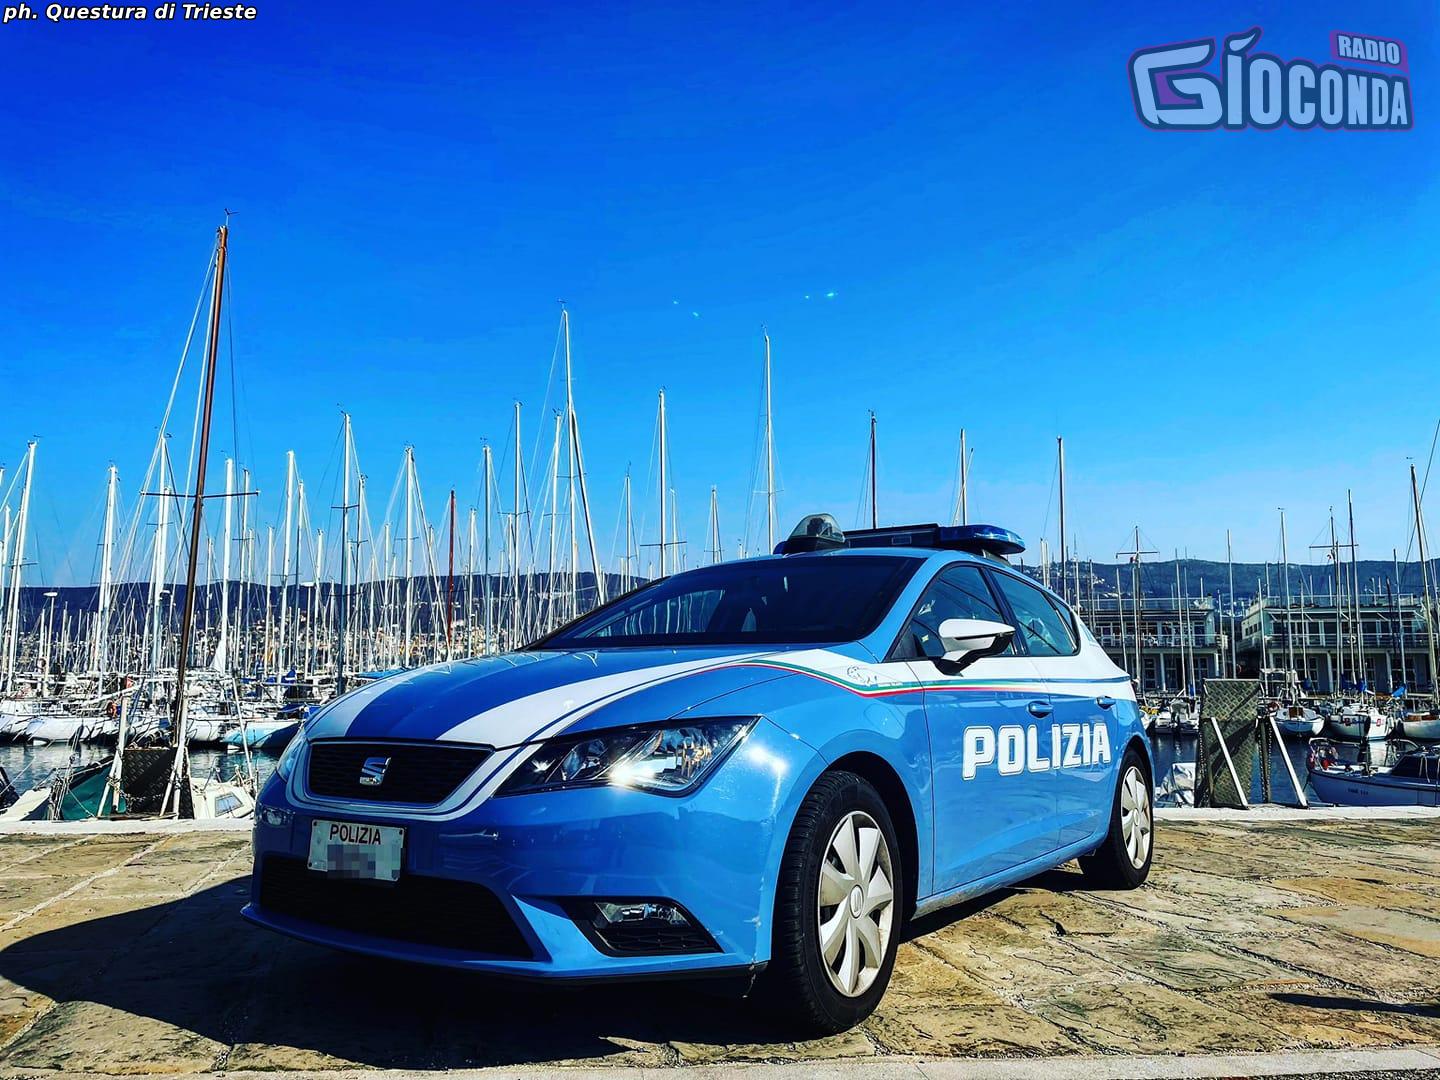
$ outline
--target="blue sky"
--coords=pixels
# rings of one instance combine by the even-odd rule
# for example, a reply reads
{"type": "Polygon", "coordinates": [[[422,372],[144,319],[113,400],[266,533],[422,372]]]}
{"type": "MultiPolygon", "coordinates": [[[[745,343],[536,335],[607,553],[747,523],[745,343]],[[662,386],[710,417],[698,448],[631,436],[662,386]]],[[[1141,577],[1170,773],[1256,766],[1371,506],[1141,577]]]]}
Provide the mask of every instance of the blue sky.
{"type": "MultiPolygon", "coordinates": [[[[587,6],[292,4],[268,2],[252,24],[14,24],[0,28],[0,146],[0,459],[14,468],[30,435],[41,436],[34,507],[42,578],[90,580],[106,464],[118,463],[129,502],[139,487],[221,208],[231,207],[237,400],[222,394],[219,450],[235,449],[255,473],[265,517],[278,515],[286,449],[295,449],[317,506],[332,500],[339,407],[350,410],[374,502],[384,504],[406,443],[413,443],[432,517],[453,485],[463,508],[476,501],[481,438],[506,443],[513,400],[526,403],[526,456],[538,431],[562,296],[574,318],[576,389],[602,551],[609,551],[627,462],[646,506],[657,388],[668,388],[674,481],[693,560],[701,555],[710,484],[718,485],[727,548],[742,535],[760,399],[760,325],[773,335],[781,519],[824,509],[853,524],[862,483],[868,409],[879,414],[881,518],[925,521],[948,516],[961,425],[974,447],[972,515],[1055,541],[1054,436],[1066,436],[1071,520],[1083,554],[1109,560],[1138,522],[1152,546],[1223,558],[1226,527],[1243,559],[1278,554],[1277,505],[1290,508],[1292,555],[1321,535],[1327,511],[1354,488],[1362,557],[1407,544],[1407,455],[1425,463],[1437,414],[1437,143],[1429,113],[1438,26],[1432,3],[1398,2],[1361,14],[1341,4],[1156,4],[587,6]],[[1135,119],[1124,65],[1136,47],[1236,33],[1256,24],[1279,56],[1325,59],[1332,29],[1398,38],[1408,45],[1417,116],[1411,133],[1154,133],[1135,119]]],[[[170,425],[182,460],[189,417],[170,425]]]]}

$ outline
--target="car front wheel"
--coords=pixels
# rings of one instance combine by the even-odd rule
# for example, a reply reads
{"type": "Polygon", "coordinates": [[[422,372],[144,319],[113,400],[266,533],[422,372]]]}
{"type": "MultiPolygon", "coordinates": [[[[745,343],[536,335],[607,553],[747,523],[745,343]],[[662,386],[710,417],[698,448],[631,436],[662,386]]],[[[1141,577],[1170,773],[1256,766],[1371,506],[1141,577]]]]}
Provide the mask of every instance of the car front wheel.
{"type": "Polygon", "coordinates": [[[1088,881],[1098,888],[1117,889],[1134,889],[1148,878],[1153,852],[1153,787],[1146,762],[1132,746],[1125,752],[1119,771],[1119,778],[1113,801],[1110,827],[1102,844],[1089,856],[1081,859],[1081,865],[1088,881]]]}
{"type": "Polygon", "coordinates": [[[863,778],[845,771],[824,774],[808,794],[798,814],[785,849],[778,883],[772,956],[766,975],[768,999],[809,1033],[832,1033],[849,1029],[874,1011],[888,984],[896,955],[903,912],[900,850],[889,814],[877,791],[863,778]]]}

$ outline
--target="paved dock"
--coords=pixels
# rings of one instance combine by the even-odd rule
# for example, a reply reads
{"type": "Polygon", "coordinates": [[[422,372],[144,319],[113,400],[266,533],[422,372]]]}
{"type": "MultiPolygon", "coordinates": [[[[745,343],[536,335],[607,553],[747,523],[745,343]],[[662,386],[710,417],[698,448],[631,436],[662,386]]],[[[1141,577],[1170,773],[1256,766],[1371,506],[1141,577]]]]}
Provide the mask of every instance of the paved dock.
{"type": "Polygon", "coordinates": [[[1440,1043],[1440,817],[1429,815],[1206,815],[1161,821],[1150,885],[1133,893],[1087,891],[1074,866],[913,925],[881,1011],[850,1034],[812,1042],[791,1043],[747,1006],[670,985],[581,990],[536,988],[340,955],[251,929],[236,914],[248,894],[249,834],[232,830],[78,831],[63,829],[0,833],[0,1077],[38,1070],[104,1074],[191,1073],[246,1070],[461,1069],[489,1066],[674,1066],[779,1062],[848,1073],[869,1061],[876,1075],[905,1075],[906,1062],[1053,1058],[1057,1077],[1077,1062],[1118,1060],[1115,1055],[1187,1055],[1386,1048],[1415,1056],[1440,1043]]]}

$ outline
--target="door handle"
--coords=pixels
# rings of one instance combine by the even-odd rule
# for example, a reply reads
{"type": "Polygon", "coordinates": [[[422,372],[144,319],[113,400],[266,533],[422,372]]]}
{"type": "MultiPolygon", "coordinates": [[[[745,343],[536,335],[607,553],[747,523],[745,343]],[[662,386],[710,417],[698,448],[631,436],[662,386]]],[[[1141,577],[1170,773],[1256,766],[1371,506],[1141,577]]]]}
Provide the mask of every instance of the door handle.
{"type": "Polygon", "coordinates": [[[1097,705],[1101,708],[1106,709],[1112,709],[1116,702],[1114,698],[1109,696],[1099,696],[1096,700],[1097,705]]]}
{"type": "Polygon", "coordinates": [[[1053,711],[1053,707],[1049,702],[1045,701],[1036,700],[1028,703],[1027,708],[1031,715],[1040,718],[1048,717],[1053,711]]]}

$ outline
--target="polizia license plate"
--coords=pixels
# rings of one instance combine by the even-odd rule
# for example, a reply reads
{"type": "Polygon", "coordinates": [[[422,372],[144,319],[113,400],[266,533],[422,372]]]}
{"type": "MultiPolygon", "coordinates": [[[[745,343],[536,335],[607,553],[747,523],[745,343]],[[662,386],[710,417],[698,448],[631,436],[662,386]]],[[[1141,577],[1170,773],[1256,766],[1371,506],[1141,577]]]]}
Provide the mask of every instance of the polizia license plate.
{"type": "Polygon", "coordinates": [[[399,878],[402,866],[405,828],[399,827],[315,819],[312,824],[307,865],[311,869],[344,878],[369,879],[394,882],[399,878]]]}

